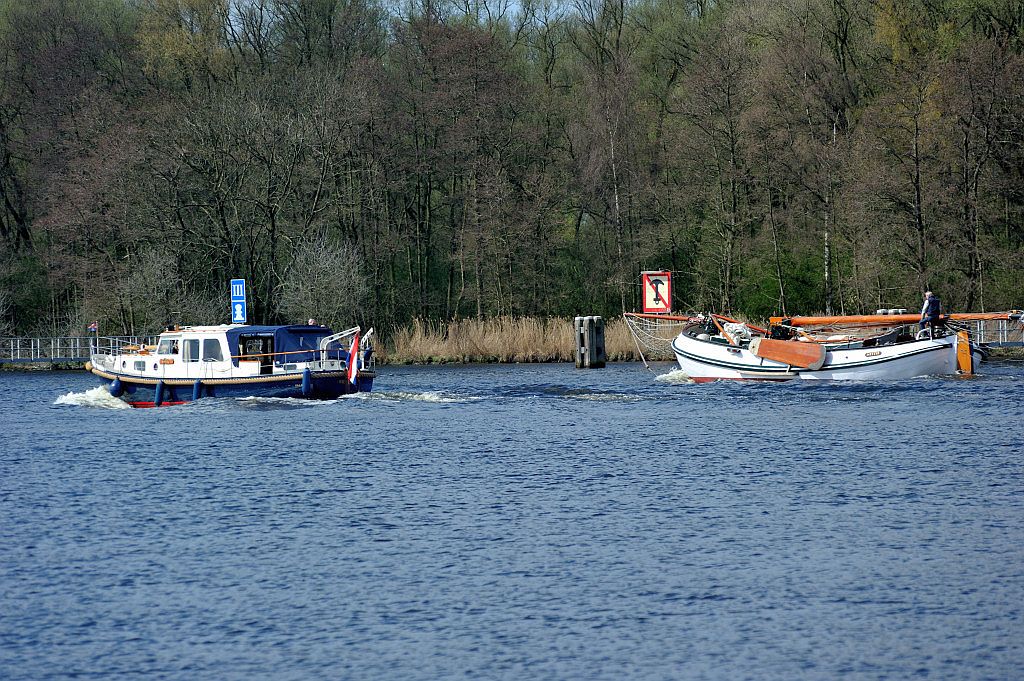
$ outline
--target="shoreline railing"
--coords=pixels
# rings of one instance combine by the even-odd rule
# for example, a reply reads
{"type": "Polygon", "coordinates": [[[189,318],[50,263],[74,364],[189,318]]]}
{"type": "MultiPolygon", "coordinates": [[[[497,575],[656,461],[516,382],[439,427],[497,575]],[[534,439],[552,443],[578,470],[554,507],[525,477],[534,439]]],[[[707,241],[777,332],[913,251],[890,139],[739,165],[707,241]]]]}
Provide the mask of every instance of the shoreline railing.
{"type": "Polygon", "coordinates": [[[105,351],[123,345],[153,344],[155,336],[122,336],[106,337],[86,336],[72,336],[70,337],[14,337],[0,338],[0,364],[19,363],[84,363],[99,349],[105,351]]]}
{"type": "Polygon", "coordinates": [[[1024,347],[1024,323],[1020,320],[1000,319],[998,320],[981,320],[966,323],[970,327],[972,339],[978,342],[995,348],[1002,347],[1024,347]]]}

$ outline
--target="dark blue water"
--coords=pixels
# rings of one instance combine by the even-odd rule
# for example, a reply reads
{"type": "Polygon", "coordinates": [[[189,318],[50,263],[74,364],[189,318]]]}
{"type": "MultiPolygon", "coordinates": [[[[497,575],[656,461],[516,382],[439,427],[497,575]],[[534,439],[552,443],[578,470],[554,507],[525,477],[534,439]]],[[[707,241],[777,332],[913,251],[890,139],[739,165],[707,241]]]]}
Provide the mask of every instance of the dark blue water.
{"type": "Polygon", "coordinates": [[[383,368],[373,394],[323,404],[267,400],[214,400],[157,410],[103,409],[85,373],[0,374],[0,664],[3,679],[119,678],[210,679],[1015,679],[1024,677],[1024,363],[988,364],[986,377],[845,385],[686,383],[661,380],[634,363],[585,372],[566,365],[383,368]]]}

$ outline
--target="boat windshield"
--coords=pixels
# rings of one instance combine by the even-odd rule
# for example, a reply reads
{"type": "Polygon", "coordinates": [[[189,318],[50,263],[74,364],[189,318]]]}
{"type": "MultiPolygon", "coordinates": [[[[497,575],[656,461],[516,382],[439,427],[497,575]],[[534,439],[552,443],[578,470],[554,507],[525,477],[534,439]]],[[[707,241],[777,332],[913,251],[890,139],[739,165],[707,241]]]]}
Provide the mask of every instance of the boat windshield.
{"type": "Polygon", "coordinates": [[[177,354],[179,349],[179,337],[170,337],[166,338],[162,338],[159,343],[157,353],[162,355],[177,354]]]}

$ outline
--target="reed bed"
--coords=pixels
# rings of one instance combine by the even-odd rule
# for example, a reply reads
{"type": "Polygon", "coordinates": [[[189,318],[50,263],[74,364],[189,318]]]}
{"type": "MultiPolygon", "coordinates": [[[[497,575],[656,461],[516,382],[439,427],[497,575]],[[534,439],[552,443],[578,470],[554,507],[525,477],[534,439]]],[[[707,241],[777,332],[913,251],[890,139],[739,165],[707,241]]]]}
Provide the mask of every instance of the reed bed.
{"type": "MultiPolygon", "coordinates": [[[[380,351],[379,359],[385,363],[403,364],[422,363],[487,363],[570,362],[575,360],[575,346],[573,320],[562,318],[524,318],[501,317],[489,319],[472,319],[437,322],[415,320],[407,326],[395,329],[380,351]]],[[[606,350],[609,361],[632,361],[640,358],[628,327],[621,318],[607,322],[605,332],[606,350]]]]}

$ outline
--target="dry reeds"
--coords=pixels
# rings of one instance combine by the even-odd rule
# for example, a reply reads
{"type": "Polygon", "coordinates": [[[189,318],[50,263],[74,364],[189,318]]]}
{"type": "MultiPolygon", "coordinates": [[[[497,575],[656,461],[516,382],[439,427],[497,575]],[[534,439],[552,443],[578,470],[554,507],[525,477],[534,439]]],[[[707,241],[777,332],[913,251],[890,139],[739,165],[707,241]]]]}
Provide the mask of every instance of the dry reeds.
{"type": "MultiPolygon", "coordinates": [[[[380,358],[383,362],[405,364],[411,363],[544,362],[574,361],[575,353],[573,320],[561,318],[522,318],[501,317],[489,319],[471,319],[446,322],[427,322],[415,319],[409,326],[396,329],[387,341],[380,358]]],[[[639,355],[627,325],[622,319],[615,319],[606,324],[606,352],[610,361],[624,361],[639,360],[639,355]]]]}

